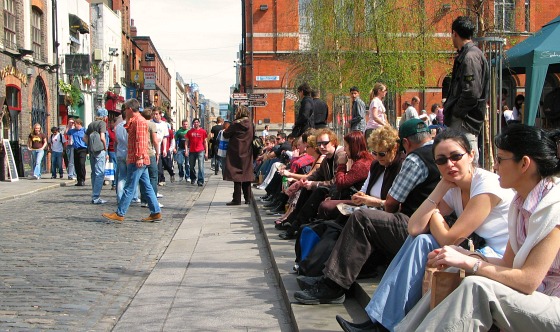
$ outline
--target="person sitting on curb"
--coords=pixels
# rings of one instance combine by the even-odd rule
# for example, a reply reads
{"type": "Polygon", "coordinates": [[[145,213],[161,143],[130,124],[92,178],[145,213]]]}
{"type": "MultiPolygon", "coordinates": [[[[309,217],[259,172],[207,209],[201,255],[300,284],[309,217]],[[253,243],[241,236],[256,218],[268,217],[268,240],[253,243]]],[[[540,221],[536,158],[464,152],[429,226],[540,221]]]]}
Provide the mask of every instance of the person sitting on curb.
{"type": "Polygon", "coordinates": [[[103,213],[102,216],[107,219],[113,221],[122,222],[132,200],[138,184],[144,186],[150,212],[150,216],[141,220],[148,222],[161,222],[162,218],[161,211],[154,191],[151,184],[147,168],[150,164],[150,159],[148,153],[148,122],[139,114],[140,104],[136,99],[132,98],[125,102],[125,107],[127,122],[126,126],[128,134],[127,177],[123,195],[118,205],[117,211],[113,213],[103,213]]]}
{"type": "Polygon", "coordinates": [[[345,289],[349,289],[352,284],[356,279],[365,263],[372,254],[378,255],[387,261],[391,261],[396,255],[408,237],[408,224],[409,218],[436,186],[440,178],[440,174],[436,166],[432,152],[432,141],[428,126],[422,121],[418,119],[412,119],[405,122],[399,129],[399,136],[407,156],[403,162],[401,169],[389,191],[386,200],[379,200],[375,206],[380,210],[368,209],[359,209],[352,214],[346,223],[329,258],[325,264],[324,276],[311,283],[309,287],[294,294],[297,301],[306,304],[331,303],[343,303],[345,299],[345,289]]]}

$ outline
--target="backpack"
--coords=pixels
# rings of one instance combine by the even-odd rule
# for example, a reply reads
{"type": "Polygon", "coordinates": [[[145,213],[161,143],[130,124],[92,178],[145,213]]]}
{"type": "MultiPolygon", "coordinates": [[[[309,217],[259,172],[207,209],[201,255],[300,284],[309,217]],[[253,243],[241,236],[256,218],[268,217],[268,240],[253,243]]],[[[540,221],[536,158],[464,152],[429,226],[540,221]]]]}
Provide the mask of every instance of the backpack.
{"type": "Polygon", "coordinates": [[[296,254],[296,262],[298,262],[297,273],[301,275],[316,277],[321,276],[326,262],[330,256],[333,249],[342,231],[343,227],[334,221],[330,220],[318,220],[303,227],[297,240],[295,248],[296,254]]]}
{"type": "Polygon", "coordinates": [[[264,146],[264,144],[262,138],[258,136],[254,135],[252,142],[253,159],[256,159],[260,154],[261,153],[264,146]]]}

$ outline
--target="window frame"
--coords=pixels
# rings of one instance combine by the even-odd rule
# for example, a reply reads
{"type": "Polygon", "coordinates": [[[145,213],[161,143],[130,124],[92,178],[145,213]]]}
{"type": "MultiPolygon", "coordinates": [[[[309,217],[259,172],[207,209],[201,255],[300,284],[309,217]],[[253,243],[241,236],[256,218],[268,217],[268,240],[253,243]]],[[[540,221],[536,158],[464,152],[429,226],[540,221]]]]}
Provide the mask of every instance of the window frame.
{"type": "Polygon", "coordinates": [[[3,42],[5,47],[12,49],[17,49],[17,32],[16,34],[17,27],[17,23],[15,13],[15,0],[4,0],[3,6],[4,16],[4,36],[3,42]]]}
{"type": "Polygon", "coordinates": [[[503,32],[516,32],[515,15],[515,0],[495,0],[494,5],[494,18],[495,30],[503,32]]]}
{"type": "Polygon", "coordinates": [[[45,60],[43,58],[44,53],[43,50],[43,36],[42,31],[43,17],[43,12],[33,5],[31,15],[31,33],[32,49],[34,52],[34,57],[41,60],[45,60]]]}

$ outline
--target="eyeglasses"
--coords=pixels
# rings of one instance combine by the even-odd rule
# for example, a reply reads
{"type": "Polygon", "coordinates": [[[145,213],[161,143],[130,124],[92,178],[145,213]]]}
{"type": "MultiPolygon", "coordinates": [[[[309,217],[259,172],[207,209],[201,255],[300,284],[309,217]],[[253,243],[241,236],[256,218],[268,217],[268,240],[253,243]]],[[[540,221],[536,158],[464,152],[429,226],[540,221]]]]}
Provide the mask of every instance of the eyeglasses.
{"type": "Polygon", "coordinates": [[[452,162],[456,162],[462,159],[463,157],[466,153],[461,153],[463,154],[457,153],[455,153],[448,157],[443,156],[436,159],[435,158],[435,163],[438,165],[444,165],[448,163],[448,160],[451,160],[452,162]]]}
{"type": "Polygon", "coordinates": [[[385,157],[388,153],[388,151],[384,152],[378,152],[373,150],[372,152],[371,152],[373,156],[385,157]]]}
{"type": "Polygon", "coordinates": [[[318,141],[316,142],[318,147],[323,146],[327,146],[330,142],[331,141],[318,141]]]}
{"type": "Polygon", "coordinates": [[[498,165],[501,164],[502,161],[507,160],[512,160],[516,158],[514,157],[509,158],[505,158],[498,156],[497,157],[496,155],[495,160],[498,165]]]}

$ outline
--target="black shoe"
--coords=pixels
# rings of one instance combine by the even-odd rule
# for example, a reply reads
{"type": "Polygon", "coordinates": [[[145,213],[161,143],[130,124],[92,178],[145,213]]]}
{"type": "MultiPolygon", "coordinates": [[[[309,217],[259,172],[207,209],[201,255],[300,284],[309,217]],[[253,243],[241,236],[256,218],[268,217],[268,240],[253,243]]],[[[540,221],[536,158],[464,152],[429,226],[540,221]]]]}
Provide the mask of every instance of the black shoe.
{"type": "Polygon", "coordinates": [[[241,205],[241,202],[233,201],[226,203],[227,206],[230,206],[241,205]]]}
{"type": "Polygon", "coordinates": [[[371,320],[361,323],[351,323],[347,321],[339,315],[337,315],[336,318],[337,321],[343,330],[347,332],[354,332],[377,331],[387,331],[381,324],[372,322],[371,320]]]}
{"type": "Polygon", "coordinates": [[[302,291],[298,291],[293,294],[296,300],[303,304],[342,304],[345,300],[345,292],[343,288],[339,286],[334,287],[328,286],[323,277],[315,286],[310,289],[302,291]]]}
{"type": "Polygon", "coordinates": [[[296,237],[295,233],[290,231],[291,230],[287,230],[284,232],[279,234],[279,237],[284,240],[288,240],[295,239],[296,237]]]}
{"type": "Polygon", "coordinates": [[[313,277],[305,276],[301,275],[296,278],[298,285],[302,291],[303,290],[311,289],[321,280],[322,276],[317,277],[313,277]]]}
{"type": "Polygon", "coordinates": [[[275,224],[275,228],[278,230],[287,230],[291,227],[291,223],[289,222],[284,222],[280,224],[275,224]]]}
{"type": "Polygon", "coordinates": [[[84,186],[85,185],[84,182],[82,182],[78,181],[75,185],[76,186],[84,186]]]}
{"type": "Polygon", "coordinates": [[[276,200],[272,200],[262,206],[265,208],[269,208],[268,209],[277,207],[279,204],[280,203],[276,200]]]}
{"type": "Polygon", "coordinates": [[[279,208],[269,210],[267,213],[267,215],[281,215],[285,213],[285,208],[282,206],[277,207],[279,208]]]}

